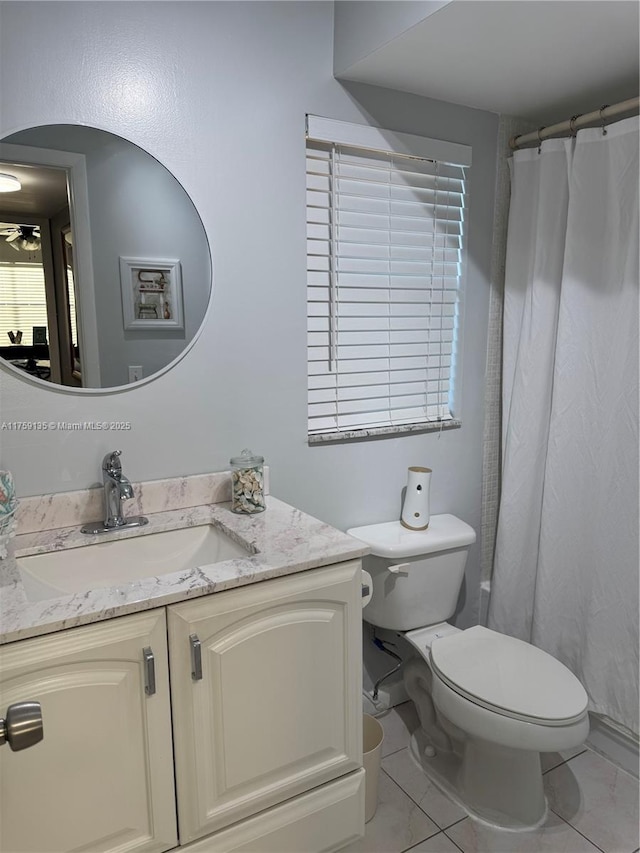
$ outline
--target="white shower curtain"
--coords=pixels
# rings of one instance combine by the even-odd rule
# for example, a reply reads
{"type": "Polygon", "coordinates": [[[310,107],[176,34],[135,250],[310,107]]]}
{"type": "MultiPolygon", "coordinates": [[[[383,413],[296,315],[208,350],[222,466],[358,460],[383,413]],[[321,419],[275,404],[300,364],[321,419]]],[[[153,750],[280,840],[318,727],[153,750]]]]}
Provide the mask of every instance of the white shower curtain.
{"type": "Polygon", "coordinates": [[[538,645],[562,661],[580,678],[589,695],[591,709],[638,733],[638,301],[639,279],[638,118],[611,124],[604,135],[600,128],[581,130],[575,140],[549,140],[537,148],[514,153],[505,283],[503,397],[503,478],[488,626],[538,645]]]}

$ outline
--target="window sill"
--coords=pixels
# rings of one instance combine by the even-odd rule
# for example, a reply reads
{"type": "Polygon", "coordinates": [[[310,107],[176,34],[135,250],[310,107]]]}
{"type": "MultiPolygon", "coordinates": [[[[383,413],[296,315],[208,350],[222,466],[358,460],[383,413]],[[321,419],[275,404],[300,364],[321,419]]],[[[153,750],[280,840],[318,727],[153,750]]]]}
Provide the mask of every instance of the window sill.
{"type": "Polygon", "coordinates": [[[412,433],[439,432],[445,430],[461,428],[462,422],[458,418],[446,421],[378,427],[369,429],[363,429],[308,435],[308,441],[309,445],[358,440],[382,438],[390,436],[399,436],[412,433]]]}

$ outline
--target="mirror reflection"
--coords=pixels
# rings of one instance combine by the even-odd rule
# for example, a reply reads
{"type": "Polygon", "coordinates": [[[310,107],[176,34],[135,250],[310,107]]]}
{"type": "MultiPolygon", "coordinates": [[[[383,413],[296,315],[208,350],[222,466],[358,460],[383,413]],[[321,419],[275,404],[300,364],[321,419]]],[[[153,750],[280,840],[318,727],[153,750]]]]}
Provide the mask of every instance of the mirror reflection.
{"type": "Polygon", "coordinates": [[[195,207],[178,181],[151,155],[126,140],[97,129],[72,125],[48,125],[18,132],[0,142],[0,357],[22,376],[71,388],[99,389],[119,387],[154,375],[177,359],[194,338],[202,323],[211,293],[211,259],[205,231],[195,207]]]}

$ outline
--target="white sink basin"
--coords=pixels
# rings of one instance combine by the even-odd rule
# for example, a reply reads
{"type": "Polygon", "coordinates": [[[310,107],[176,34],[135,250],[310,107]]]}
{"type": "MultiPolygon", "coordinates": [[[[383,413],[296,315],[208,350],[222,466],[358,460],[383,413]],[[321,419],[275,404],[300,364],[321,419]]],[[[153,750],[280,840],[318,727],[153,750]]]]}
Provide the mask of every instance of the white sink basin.
{"type": "Polygon", "coordinates": [[[19,558],[16,560],[28,600],[38,601],[99,588],[115,587],[149,577],[183,571],[235,558],[248,556],[251,552],[211,524],[143,535],[124,539],[106,540],[96,544],[19,558]]]}

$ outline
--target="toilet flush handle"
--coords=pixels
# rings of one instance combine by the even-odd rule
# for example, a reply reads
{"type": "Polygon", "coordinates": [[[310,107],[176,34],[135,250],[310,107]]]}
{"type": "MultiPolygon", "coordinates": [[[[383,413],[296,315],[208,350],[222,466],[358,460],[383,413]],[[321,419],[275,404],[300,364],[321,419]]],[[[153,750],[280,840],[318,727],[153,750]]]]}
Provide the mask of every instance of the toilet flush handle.
{"type": "Polygon", "coordinates": [[[388,566],[388,571],[394,574],[399,575],[409,575],[410,563],[402,563],[388,566]]]}

